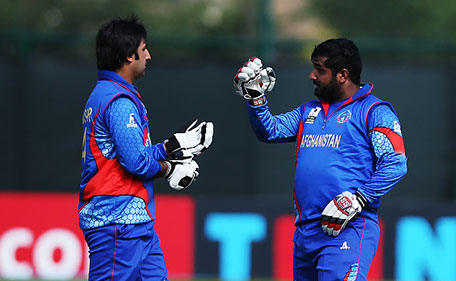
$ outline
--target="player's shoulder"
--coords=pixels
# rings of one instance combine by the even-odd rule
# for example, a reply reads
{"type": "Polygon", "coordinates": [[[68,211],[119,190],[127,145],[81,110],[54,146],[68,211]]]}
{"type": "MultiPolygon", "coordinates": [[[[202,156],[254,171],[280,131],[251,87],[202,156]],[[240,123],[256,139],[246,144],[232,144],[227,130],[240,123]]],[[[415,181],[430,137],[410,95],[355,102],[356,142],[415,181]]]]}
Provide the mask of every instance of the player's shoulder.
{"type": "Polygon", "coordinates": [[[110,98],[104,106],[103,115],[104,117],[109,119],[113,115],[122,115],[128,113],[128,114],[133,113],[142,114],[140,113],[144,111],[133,97],[127,94],[123,93],[117,93],[110,98]]]}
{"type": "Polygon", "coordinates": [[[318,100],[310,100],[300,105],[299,107],[304,108],[309,107],[313,107],[320,106],[321,108],[321,102],[318,100]]]}
{"type": "Polygon", "coordinates": [[[361,100],[365,102],[365,103],[369,103],[374,105],[378,103],[380,104],[384,103],[388,103],[389,102],[385,101],[377,96],[371,93],[367,95],[361,100]]]}
{"type": "Polygon", "coordinates": [[[140,107],[139,106],[136,102],[131,96],[121,93],[116,95],[107,103],[106,108],[106,109],[110,109],[111,112],[138,112],[140,111],[140,107]]]}
{"type": "Polygon", "coordinates": [[[390,102],[384,100],[378,97],[373,95],[369,95],[369,100],[368,102],[371,109],[370,111],[377,110],[391,111],[392,112],[395,114],[395,110],[393,106],[390,102]]]}
{"type": "Polygon", "coordinates": [[[118,106],[135,106],[136,108],[136,104],[134,100],[131,96],[123,94],[118,94],[112,98],[111,104],[115,104],[118,106]]]}
{"type": "Polygon", "coordinates": [[[114,83],[110,83],[109,81],[103,80],[99,80],[93,90],[92,89],[91,97],[102,101],[107,99],[108,100],[115,96],[119,91],[114,83]]]}
{"type": "Polygon", "coordinates": [[[387,116],[393,116],[397,117],[397,115],[393,107],[388,103],[378,103],[373,106],[369,112],[369,115],[375,118],[381,118],[387,116]]]}
{"type": "Polygon", "coordinates": [[[369,94],[360,101],[360,102],[364,104],[365,105],[363,106],[368,108],[368,114],[370,114],[374,111],[376,111],[378,107],[379,108],[381,108],[377,110],[381,110],[390,111],[396,114],[395,110],[391,103],[380,98],[372,94],[369,94]]]}
{"type": "Polygon", "coordinates": [[[368,125],[370,129],[377,127],[389,128],[401,135],[401,131],[400,127],[401,127],[399,119],[396,113],[390,104],[380,103],[375,106],[369,113],[368,118],[368,125]]]}

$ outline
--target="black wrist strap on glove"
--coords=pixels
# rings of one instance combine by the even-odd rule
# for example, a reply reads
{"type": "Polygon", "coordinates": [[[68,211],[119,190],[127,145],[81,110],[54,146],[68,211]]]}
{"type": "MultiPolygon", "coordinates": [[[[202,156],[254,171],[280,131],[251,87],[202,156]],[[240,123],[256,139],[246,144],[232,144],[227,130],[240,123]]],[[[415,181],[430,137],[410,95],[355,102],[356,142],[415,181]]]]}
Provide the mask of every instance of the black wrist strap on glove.
{"type": "Polygon", "coordinates": [[[358,191],[356,191],[355,194],[357,200],[363,209],[369,202],[368,201],[362,193],[358,191]]]}
{"type": "Polygon", "coordinates": [[[167,153],[172,153],[179,149],[180,147],[179,142],[178,142],[176,137],[174,136],[172,136],[164,142],[166,149],[169,152],[167,153]]]}
{"type": "Polygon", "coordinates": [[[265,104],[266,100],[266,98],[263,94],[263,96],[261,96],[257,98],[253,98],[249,100],[248,101],[250,105],[255,106],[259,106],[265,104]]]}

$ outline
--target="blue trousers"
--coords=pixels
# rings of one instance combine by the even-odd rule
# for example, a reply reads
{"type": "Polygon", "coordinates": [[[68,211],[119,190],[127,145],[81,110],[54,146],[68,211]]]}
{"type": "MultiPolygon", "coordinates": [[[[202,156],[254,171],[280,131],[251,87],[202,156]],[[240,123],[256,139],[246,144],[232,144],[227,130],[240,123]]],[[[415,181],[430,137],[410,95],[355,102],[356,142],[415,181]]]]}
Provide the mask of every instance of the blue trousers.
{"type": "Polygon", "coordinates": [[[88,230],[83,230],[84,236],[89,248],[90,265],[89,274],[89,281],[125,281],[154,280],[158,281],[167,280],[167,271],[164,259],[163,253],[160,247],[160,241],[151,221],[150,223],[131,225],[110,225],[88,230]]]}
{"type": "Polygon", "coordinates": [[[314,220],[298,226],[294,234],[293,265],[293,273],[295,281],[328,281],[345,280],[349,281],[360,280],[367,280],[367,274],[377,248],[380,234],[380,229],[377,221],[372,219],[365,218],[357,215],[348,223],[346,227],[338,236],[334,237],[328,235],[322,231],[321,225],[319,220],[314,220]]]}

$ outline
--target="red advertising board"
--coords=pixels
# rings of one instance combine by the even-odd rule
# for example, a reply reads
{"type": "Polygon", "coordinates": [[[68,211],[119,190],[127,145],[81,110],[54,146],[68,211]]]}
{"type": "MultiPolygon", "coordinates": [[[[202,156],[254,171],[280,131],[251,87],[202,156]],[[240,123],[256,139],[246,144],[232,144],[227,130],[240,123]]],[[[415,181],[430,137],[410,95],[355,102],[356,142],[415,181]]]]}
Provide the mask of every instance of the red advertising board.
{"type": "MultiPolygon", "coordinates": [[[[2,222],[0,226],[0,276],[10,279],[25,279],[36,277],[47,279],[68,279],[87,276],[88,267],[88,251],[81,230],[79,229],[77,208],[78,194],[48,193],[25,193],[3,192],[0,195],[0,212],[2,216],[2,222]]],[[[195,205],[193,199],[187,196],[170,196],[162,195],[156,197],[156,207],[157,217],[156,228],[161,238],[161,245],[165,255],[170,277],[189,278],[193,276],[194,268],[194,211],[195,205]],[[180,223],[175,223],[177,218],[180,223]]]]}

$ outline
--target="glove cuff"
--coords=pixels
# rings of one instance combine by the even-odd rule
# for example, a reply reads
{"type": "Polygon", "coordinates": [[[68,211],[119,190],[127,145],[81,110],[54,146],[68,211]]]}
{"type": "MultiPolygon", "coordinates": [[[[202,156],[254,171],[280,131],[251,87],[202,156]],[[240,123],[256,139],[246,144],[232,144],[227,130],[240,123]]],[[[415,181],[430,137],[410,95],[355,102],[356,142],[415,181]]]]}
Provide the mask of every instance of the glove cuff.
{"type": "Polygon", "coordinates": [[[355,195],[357,200],[360,204],[363,209],[369,202],[366,198],[361,192],[357,191],[356,190],[355,195]]]}
{"type": "Polygon", "coordinates": [[[253,106],[260,106],[264,104],[265,104],[266,100],[266,98],[263,94],[262,96],[250,99],[249,101],[248,99],[249,104],[253,106]]]}
{"type": "Polygon", "coordinates": [[[164,143],[166,150],[169,156],[170,155],[172,154],[180,148],[180,145],[176,137],[174,136],[172,136],[172,137],[164,141],[164,143]]]}

